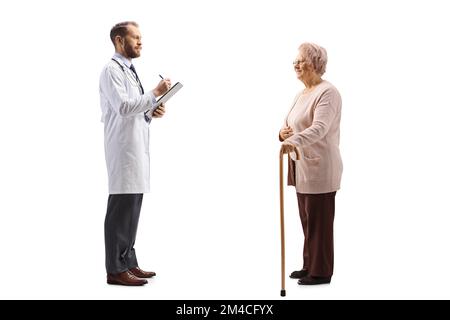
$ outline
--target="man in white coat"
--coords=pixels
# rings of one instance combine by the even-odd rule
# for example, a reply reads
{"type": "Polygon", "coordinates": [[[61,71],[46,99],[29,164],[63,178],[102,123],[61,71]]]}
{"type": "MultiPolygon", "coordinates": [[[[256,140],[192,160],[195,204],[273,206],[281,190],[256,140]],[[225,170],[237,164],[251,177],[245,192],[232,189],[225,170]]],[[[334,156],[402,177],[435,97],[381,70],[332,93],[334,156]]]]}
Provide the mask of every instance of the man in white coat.
{"type": "Polygon", "coordinates": [[[109,185],[109,194],[105,224],[105,240],[107,283],[132,286],[138,286],[148,283],[145,279],[155,276],[154,272],[145,271],[139,268],[134,247],[143,194],[149,192],[149,125],[153,118],[160,118],[166,113],[163,105],[152,112],[147,112],[155,105],[157,97],[165,93],[171,87],[170,79],[162,79],[152,91],[145,92],[134,67],[131,59],[139,57],[142,48],[141,37],[137,23],[133,22],[123,22],[117,24],[111,29],[110,36],[115,48],[115,55],[104,68],[100,77],[100,98],[104,128],[104,143],[109,185]]]}

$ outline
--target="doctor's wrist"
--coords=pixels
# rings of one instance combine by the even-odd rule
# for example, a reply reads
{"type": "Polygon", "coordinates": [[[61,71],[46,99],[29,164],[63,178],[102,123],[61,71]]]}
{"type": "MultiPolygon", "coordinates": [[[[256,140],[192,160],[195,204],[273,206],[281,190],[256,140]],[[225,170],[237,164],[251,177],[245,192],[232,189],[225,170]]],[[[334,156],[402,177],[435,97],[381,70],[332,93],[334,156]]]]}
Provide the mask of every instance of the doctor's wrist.
{"type": "Polygon", "coordinates": [[[159,90],[155,89],[153,89],[152,92],[155,97],[157,97],[161,95],[159,90]]]}

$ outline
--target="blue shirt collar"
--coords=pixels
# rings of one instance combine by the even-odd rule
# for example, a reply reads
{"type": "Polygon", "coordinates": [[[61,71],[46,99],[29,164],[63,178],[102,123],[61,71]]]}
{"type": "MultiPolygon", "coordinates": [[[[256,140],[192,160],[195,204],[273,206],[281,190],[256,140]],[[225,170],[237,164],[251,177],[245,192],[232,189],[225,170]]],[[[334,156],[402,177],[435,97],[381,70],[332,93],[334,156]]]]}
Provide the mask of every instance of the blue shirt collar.
{"type": "Polygon", "coordinates": [[[131,64],[132,64],[131,59],[128,59],[123,56],[120,54],[116,52],[115,53],[113,57],[113,59],[115,59],[122,63],[129,68],[130,68],[131,64]]]}

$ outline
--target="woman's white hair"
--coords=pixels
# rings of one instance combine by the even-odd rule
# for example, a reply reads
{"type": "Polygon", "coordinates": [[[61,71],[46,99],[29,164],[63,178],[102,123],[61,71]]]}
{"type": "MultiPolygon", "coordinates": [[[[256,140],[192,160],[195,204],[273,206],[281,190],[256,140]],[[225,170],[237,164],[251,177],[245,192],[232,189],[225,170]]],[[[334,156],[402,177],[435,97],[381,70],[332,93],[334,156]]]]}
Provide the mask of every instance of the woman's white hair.
{"type": "Polygon", "coordinates": [[[311,65],[317,74],[321,76],[325,73],[326,69],[327,61],[327,54],[326,50],[322,47],[316,44],[312,43],[304,43],[300,45],[299,50],[303,52],[307,63],[311,65]]]}

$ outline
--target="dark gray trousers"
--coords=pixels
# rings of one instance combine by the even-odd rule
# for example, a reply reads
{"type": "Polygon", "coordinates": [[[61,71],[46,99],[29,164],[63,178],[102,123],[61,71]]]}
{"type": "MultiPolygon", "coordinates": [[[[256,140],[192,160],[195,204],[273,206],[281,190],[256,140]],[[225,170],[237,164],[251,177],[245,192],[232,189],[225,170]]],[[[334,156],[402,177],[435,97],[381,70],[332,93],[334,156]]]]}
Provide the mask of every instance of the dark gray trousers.
{"type": "Polygon", "coordinates": [[[107,211],[104,225],[105,237],[105,250],[106,270],[108,274],[116,274],[138,266],[138,264],[134,247],[139,219],[143,196],[143,194],[110,194],[108,200],[107,211]]]}

